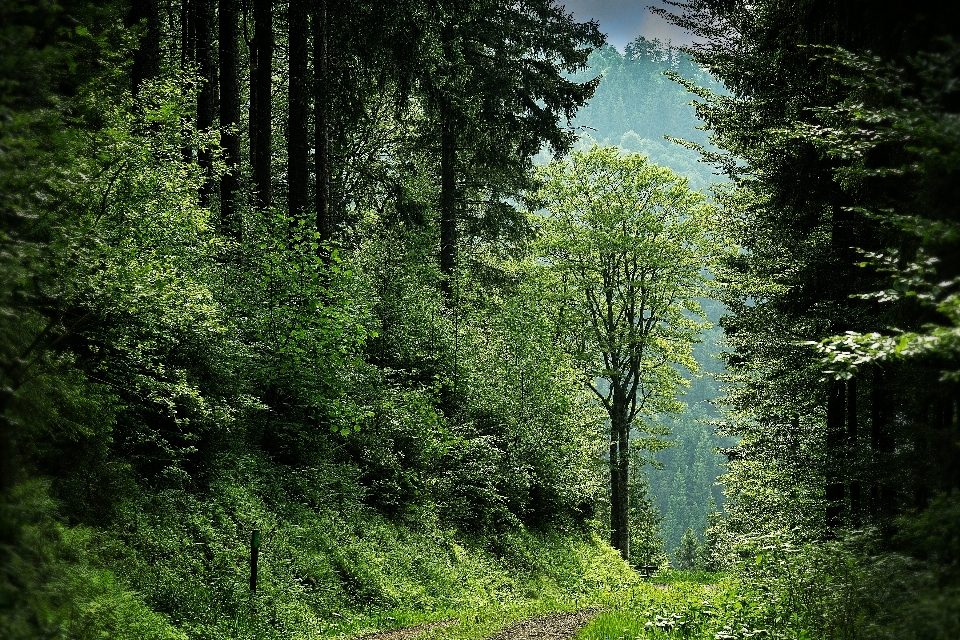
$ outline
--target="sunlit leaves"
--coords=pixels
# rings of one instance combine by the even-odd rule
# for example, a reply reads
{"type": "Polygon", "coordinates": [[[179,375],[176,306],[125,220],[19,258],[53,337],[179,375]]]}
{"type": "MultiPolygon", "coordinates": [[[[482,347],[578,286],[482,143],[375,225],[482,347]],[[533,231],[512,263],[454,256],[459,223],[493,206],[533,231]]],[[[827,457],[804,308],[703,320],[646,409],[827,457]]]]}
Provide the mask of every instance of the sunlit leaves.
{"type": "Polygon", "coordinates": [[[674,412],[673,390],[683,381],[675,365],[696,370],[690,349],[703,325],[694,298],[706,290],[703,268],[713,249],[706,220],[713,209],[702,194],[688,190],[686,182],[668,169],[651,165],[640,154],[621,156],[615,148],[595,147],[588,152],[576,152],[569,161],[555,161],[538,172],[543,185],[536,195],[547,216],[535,218],[541,229],[539,251],[548,276],[551,301],[566,346],[580,360],[586,380],[605,379],[612,385],[596,392],[605,405],[612,402],[612,390],[617,384],[633,390],[636,398],[630,421],[642,413],[674,412]]]}

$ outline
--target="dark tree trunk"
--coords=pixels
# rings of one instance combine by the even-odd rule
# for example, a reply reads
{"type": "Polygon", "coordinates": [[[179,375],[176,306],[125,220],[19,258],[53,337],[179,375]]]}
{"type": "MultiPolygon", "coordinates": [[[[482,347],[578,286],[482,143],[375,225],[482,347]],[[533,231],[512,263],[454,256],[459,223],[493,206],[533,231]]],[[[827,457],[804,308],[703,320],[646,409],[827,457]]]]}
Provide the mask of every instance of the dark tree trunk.
{"type": "Polygon", "coordinates": [[[857,378],[850,378],[847,382],[846,398],[847,402],[846,410],[847,414],[847,455],[848,463],[847,468],[850,476],[849,485],[849,502],[851,523],[855,526],[859,526],[861,514],[861,500],[862,486],[860,480],[860,468],[861,470],[858,442],[859,438],[858,425],[857,378]]]}
{"type": "MultiPolygon", "coordinates": [[[[197,100],[197,128],[202,131],[208,131],[213,127],[216,107],[216,88],[217,78],[213,36],[215,19],[213,0],[194,0],[196,4],[196,52],[201,80],[201,85],[197,100]]],[[[204,206],[208,206],[214,185],[212,181],[213,161],[212,150],[203,146],[198,153],[198,159],[205,181],[200,191],[201,201],[204,206]]]]}
{"type": "Polygon", "coordinates": [[[618,482],[620,487],[619,500],[617,504],[617,511],[619,515],[619,543],[617,547],[625,561],[630,559],[629,518],[629,492],[628,488],[630,452],[629,447],[629,424],[623,419],[619,435],[619,449],[618,482]]]}
{"type": "Polygon", "coordinates": [[[288,208],[292,217],[299,218],[306,207],[308,199],[308,153],[309,149],[308,132],[309,101],[308,66],[309,43],[308,38],[309,33],[308,18],[309,0],[290,0],[288,20],[289,24],[289,117],[287,141],[288,163],[288,208]]]}
{"type": "Polygon", "coordinates": [[[257,206],[262,209],[268,208],[272,202],[272,170],[271,165],[272,143],[272,69],[274,42],[272,4],[272,0],[253,0],[254,23],[254,37],[251,47],[251,102],[250,115],[251,161],[257,206]]]}
{"type": "Polygon", "coordinates": [[[183,0],[181,14],[181,24],[182,28],[181,39],[181,66],[185,68],[189,65],[195,62],[195,50],[196,52],[195,32],[194,0],[183,0]]]}
{"type": "Polygon", "coordinates": [[[884,370],[877,365],[873,370],[871,390],[871,446],[873,457],[873,472],[874,478],[871,488],[871,512],[874,523],[888,522],[894,511],[894,489],[887,478],[890,462],[888,457],[893,451],[893,439],[888,431],[886,403],[886,395],[888,391],[885,384],[884,370]]]}
{"type": "MultiPolygon", "coordinates": [[[[250,168],[251,176],[255,176],[258,144],[257,125],[259,116],[258,111],[258,93],[256,89],[258,62],[258,43],[255,30],[252,39],[249,38],[249,31],[245,29],[244,36],[248,49],[249,71],[248,132],[248,160],[250,168]]],[[[250,17],[249,4],[245,3],[243,7],[244,28],[247,29],[246,24],[250,17]]],[[[258,198],[254,197],[254,203],[259,204],[258,198]]]]}
{"type": "Polygon", "coordinates": [[[615,428],[611,422],[611,427],[609,451],[610,498],[610,545],[617,550],[619,542],[619,515],[617,511],[617,506],[620,501],[620,489],[618,479],[618,463],[619,439],[615,428]]]}
{"type": "MultiPolygon", "coordinates": [[[[191,67],[196,61],[196,0],[183,0],[181,17],[182,21],[181,48],[181,65],[184,69],[191,67]]],[[[189,145],[185,145],[182,150],[184,161],[188,163],[193,162],[195,149],[189,145]]],[[[185,124],[193,123],[192,116],[188,115],[185,124]]]]}
{"type": "Polygon", "coordinates": [[[316,228],[321,240],[325,242],[332,239],[334,231],[334,221],[332,220],[331,189],[330,145],[328,119],[330,96],[328,72],[329,57],[327,45],[328,39],[328,24],[327,4],[324,0],[313,5],[312,26],[313,31],[314,107],[315,204],[316,214],[316,228]]]}
{"type": "Polygon", "coordinates": [[[629,425],[627,417],[628,402],[623,393],[615,391],[609,416],[611,425],[610,460],[611,500],[610,504],[611,546],[618,550],[625,560],[629,560],[629,494],[628,490],[629,468],[629,425]]]}
{"type": "Polygon", "coordinates": [[[15,485],[18,469],[15,443],[16,423],[6,414],[8,406],[15,395],[15,391],[8,386],[0,390],[0,501],[7,497],[7,493],[15,485]]]}
{"type": "Polygon", "coordinates": [[[827,408],[827,457],[828,461],[827,482],[825,489],[825,497],[827,502],[825,522],[829,536],[835,535],[843,523],[843,510],[845,499],[845,490],[842,472],[845,461],[844,451],[845,447],[844,419],[845,409],[845,386],[843,381],[834,381],[830,387],[827,408]]]}
{"type": "Polygon", "coordinates": [[[160,23],[158,6],[156,0],[133,0],[125,23],[128,28],[136,26],[145,30],[138,47],[134,54],[133,64],[131,72],[131,87],[134,97],[139,96],[143,83],[154,78],[159,74],[160,66],[160,23]]]}
{"type": "Polygon", "coordinates": [[[454,296],[454,283],[457,260],[457,245],[458,241],[457,224],[458,219],[456,203],[457,199],[456,188],[456,135],[455,124],[447,112],[441,115],[441,161],[440,165],[441,179],[440,259],[440,269],[443,277],[442,288],[448,302],[452,304],[454,296]]]}
{"type": "Polygon", "coordinates": [[[238,39],[239,7],[238,0],[219,0],[220,116],[220,123],[222,130],[222,140],[227,171],[222,177],[220,187],[222,232],[237,241],[241,241],[241,225],[238,215],[236,196],[239,189],[239,175],[241,159],[239,131],[240,113],[238,39]]]}

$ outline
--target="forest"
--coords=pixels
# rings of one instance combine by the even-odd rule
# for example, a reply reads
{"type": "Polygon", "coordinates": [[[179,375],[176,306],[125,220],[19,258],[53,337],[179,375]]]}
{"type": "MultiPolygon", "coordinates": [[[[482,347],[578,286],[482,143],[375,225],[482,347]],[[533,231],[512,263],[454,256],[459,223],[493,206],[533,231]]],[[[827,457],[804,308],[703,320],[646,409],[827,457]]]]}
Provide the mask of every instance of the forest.
{"type": "Polygon", "coordinates": [[[278,638],[667,640],[960,638],[960,50],[960,6],[938,0],[680,0],[649,9],[691,37],[685,46],[639,36],[621,51],[609,44],[597,21],[580,21],[557,0],[356,0],[0,0],[0,638],[183,640],[278,638]]]}

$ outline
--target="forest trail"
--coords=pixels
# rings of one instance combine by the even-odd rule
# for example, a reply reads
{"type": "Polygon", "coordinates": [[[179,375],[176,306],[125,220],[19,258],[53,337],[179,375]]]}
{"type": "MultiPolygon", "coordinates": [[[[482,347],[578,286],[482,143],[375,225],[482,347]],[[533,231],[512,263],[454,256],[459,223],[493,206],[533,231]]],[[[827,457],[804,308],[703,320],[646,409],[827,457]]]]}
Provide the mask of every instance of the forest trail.
{"type": "Polygon", "coordinates": [[[362,636],[357,640],[411,640],[430,630],[449,626],[458,622],[458,619],[453,618],[430,623],[425,623],[385,632],[378,632],[362,636]]]}
{"type": "MultiPolygon", "coordinates": [[[[549,614],[521,621],[510,625],[490,636],[487,640],[569,640],[596,615],[600,612],[601,608],[591,608],[574,612],[549,614]]],[[[392,631],[382,632],[362,636],[359,640],[412,640],[431,630],[448,626],[457,623],[458,619],[450,619],[436,622],[416,625],[392,631]]]]}
{"type": "Polygon", "coordinates": [[[596,615],[601,611],[597,608],[592,608],[570,613],[560,613],[543,616],[519,622],[507,627],[489,638],[489,640],[569,640],[596,615]]]}

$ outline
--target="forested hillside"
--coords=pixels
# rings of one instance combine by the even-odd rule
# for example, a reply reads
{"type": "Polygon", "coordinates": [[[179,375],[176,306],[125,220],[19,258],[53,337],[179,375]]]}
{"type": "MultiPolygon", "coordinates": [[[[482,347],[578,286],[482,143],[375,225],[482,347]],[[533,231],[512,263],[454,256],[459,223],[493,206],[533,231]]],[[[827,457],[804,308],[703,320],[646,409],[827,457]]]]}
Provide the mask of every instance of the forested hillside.
{"type": "Polygon", "coordinates": [[[723,319],[727,373],[723,380],[724,433],[738,437],[724,481],[725,515],[708,530],[713,562],[734,568],[763,604],[755,623],[783,637],[862,637],[947,638],[958,634],[957,552],[958,441],[957,316],[957,90],[960,11],[950,3],[758,2],[690,0],[664,15],[693,34],[689,54],[728,89],[726,96],[688,82],[715,149],[703,149],[706,158],[722,168],[732,182],[718,193],[728,239],[741,247],[716,263],[717,297],[728,310],[723,319]]]}

